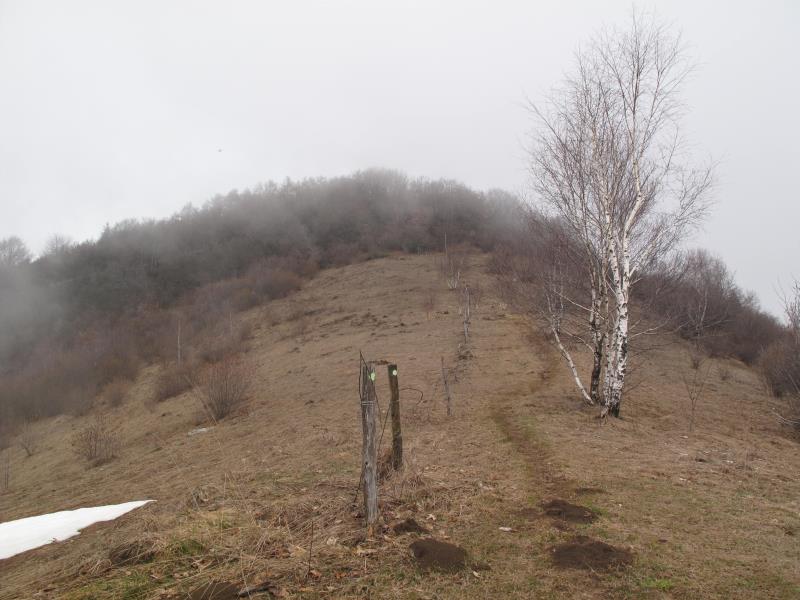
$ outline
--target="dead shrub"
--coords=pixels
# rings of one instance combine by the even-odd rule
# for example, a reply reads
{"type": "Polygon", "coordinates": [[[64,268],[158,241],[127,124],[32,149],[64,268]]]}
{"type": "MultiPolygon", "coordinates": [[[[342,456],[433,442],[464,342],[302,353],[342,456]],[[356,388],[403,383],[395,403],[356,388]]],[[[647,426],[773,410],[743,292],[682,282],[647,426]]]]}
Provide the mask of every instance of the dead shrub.
{"type": "Polygon", "coordinates": [[[111,346],[111,350],[102,354],[94,363],[97,380],[100,385],[107,384],[118,379],[134,380],[139,370],[139,359],[135,351],[136,345],[134,336],[125,331],[115,331],[114,334],[120,336],[115,345],[109,340],[100,343],[111,346]]]}
{"type": "Polygon", "coordinates": [[[199,351],[199,357],[205,362],[211,364],[215,364],[231,358],[243,350],[243,341],[231,336],[223,335],[207,341],[199,351]]]}
{"type": "Polygon", "coordinates": [[[11,485],[11,469],[10,452],[6,451],[0,464],[0,491],[4,492],[9,490],[11,485]]]}
{"type": "Polygon", "coordinates": [[[695,349],[689,352],[689,365],[691,369],[696,371],[700,369],[704,362],[705,358],[702,353],[702,352],[697,349],[695,349]]]}
{"type": "Polygon", "coordinates": [[[251,324],[246,322],[234,323],[229,319],[228,322],[222,327],[217,328],[217,334],[207,338],[201,347],[198,354],[200,359],[209,364],[214,364],[233,357],[245,350],[245,342],[253,337],[253,329],[251,324]]]}
{"type": "Polygon", "coordinates": [[[431,313],[435,310],[436,304],[436,293],[434,289],[429,289],[424,292],[422,303],[422,306],[426,313],[428,321],[430,319],[431,313]]]}
{"type": "Polygon", "coordinates": [[[786,401],[786,407],[780,410],[778,417],[782,422],[800,431],[800,342],[788,337],[780,342],[774,343],[763,351],[759,358],[758,365],[760,373],[765,385],[771,394],[786,401]]]}
{"type": "Polygon", "coordinates": [[[296,337],[300,337],[306,334],[309,328],[309,319],[304,316],[297,319],[292,322],[291,332],[291,336],[296,337]]]}
{"type": "Polygon", "coordinates": [[[732,372],[729,366],[725,364],[720,364],[717,368],[717,372],[719,377],[722,382],[726,382],[732,379],[732,372]]]}
{"type": "Polygon", "coordinates": [[[123,403],[128,392],[132,385],[132,381],[125,379],[116,379],[105,386],[102,393],[103,397],[110,406],[117,407],[123,403]]]}
{"type": "Polygon", "coordinates": [[[215,421],[221,420],[228,416],[243,404],[248,398],[251,386],[251,375],[245,368],[229,359],[210,366],[203,375],[198,386],[198,392],[201,403],[207,414],[215,421]]]}
{"type": "Polygon", "coordinates": [[[769,391],[776,397],[788,396],[800,392],[800,348],[788,338],[772,344],[762,352],[757,364],[763,380],[769,391]]]}
{"type": "Polygon", "coordinates": [[[194,367],[188,363],[185,362],[180,365],[172,365],[164,369],[158,376],[154,385],[153,398],[156,402],[162,402],[170,398],[178,396],[192,388],[192,382],[194,374],[194,367]]]}
{"type": "Polygon", "coordinates": [[[262,316],[263,321],[269,326],[273,327],[281,322],[280,316],[274,309],[270,307],[265,309],[262,316]]]}
{"type": "Polygon", "coordinates": [[[38,432],[30,421],[26,421],[21,428],[18,438],[18,442],[20,446],[25,452],[27,457],[33,456],[39,449],[40,436],[38,432]]]}
{"type": "Polygon", "coordinates": [[[301,276],[285,268],[276,265],[274,261],[262,261],[250,267],[245,277],[248,282],[253,293],[261,301],[282,298],[299,289],[303,285],[301,276]]]}
{"type": "Polygon", "coordinates": [[[120,444],[118,435],[112,428],[104,415],[98,414],[91,422],[75,433],[72,439],[72,448],[77,456],[87,461],[93,466],[97,466],[109,462],[118,455],[120,444]]]}
{"type": "Polygon", "coordinates": [[[288,337],[299,337],[303,335],[308,331],[310,323],[309,317],[313,315],[316,311],[308,309],[305,305],[299,304],[291,308],[285,318],[285,322],[290,324],[288,331],[288,337]]]}

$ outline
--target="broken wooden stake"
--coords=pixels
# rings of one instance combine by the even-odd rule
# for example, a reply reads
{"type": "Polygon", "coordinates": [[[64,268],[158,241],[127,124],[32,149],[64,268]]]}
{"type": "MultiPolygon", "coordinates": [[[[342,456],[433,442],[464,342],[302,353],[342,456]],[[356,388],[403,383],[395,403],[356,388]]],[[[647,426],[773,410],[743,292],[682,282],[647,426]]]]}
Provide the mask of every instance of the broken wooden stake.
{"type": "Polygon", "coordinates": [[[463,324],[464,332],[465,344],[469,344],[469,336],[470,314],[471,310],[470,301],[470,293],[469,288],[465,283],[464,290],[464,297],[463,324]]]}
{"type": "Polygon", "coordinates": [[[441,357],[441,366],[443,382],[446,401],[447,416],[452,416],[451,403],[451,399],[445,366],[443,357],[441,357]]]}
{"type": "Polygon", "coordinates": [[[396,364],[388,364],[388,372],[390,388],[390,402],[389,406],[392,430],[392,468],[396,471],[402,470],[403,466],[403,447],[400,416],[400,413],[398,369],[396,364]]]}
{"type": "Polygon", "coordinates": [[[377,400],[374,383],[375,372],[371,364],[367,364],[362,357],[360,376],[360,398],[362,422],[362,456],[364,507],[364,511],[367,529],[367,535],[371,537],[375,533],[375,529],[378,519],[377,470],[377,400]]]}

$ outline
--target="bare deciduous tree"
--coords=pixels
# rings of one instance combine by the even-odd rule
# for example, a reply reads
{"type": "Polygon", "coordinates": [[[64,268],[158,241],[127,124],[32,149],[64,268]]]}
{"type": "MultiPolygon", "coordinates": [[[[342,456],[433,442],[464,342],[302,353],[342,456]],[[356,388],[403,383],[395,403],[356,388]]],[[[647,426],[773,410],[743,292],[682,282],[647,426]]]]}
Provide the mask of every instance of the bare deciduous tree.
{"type": "MultiPolygon", "coordinates": [[[[701,399],[710,373],[711,368],[710,364],[706,365],[706,358],[698,355],[696,367],[693,363],[690,373],[684,373],[683,377],[683,381],[690,403],[689,426],[689,432],[692,432],[694,427],[697,406],[701,399]]],[[[692,360],[696,360],[693,355],[692,360]]]]}
{"type": "Polygon", "coordinates": [[[786,320],[786,338],[774,344],[766,350],[761,358],[761,371],[768,387],[777,396],[781,396],[785,398],[787,406],[775,411],[776,415],[780,421],[795,428],[800,430],[800,282],[795,282],[791,293],[782,295],[786,320]]]}
{"type": "Polygon", "coordinates": [[[679,37],[655,22],[634,13],[629,30],[603,32],[578,54],[575,72],[544,108],[532,107],[541,125],[530,153],[534,187],[552,213],[563,221],[576,246],[589,293],[587,302],[570,296],[548,306],[563,314],[562,304],[585,315],[594,359],[590,385],[589,401],[602,400],[602,415],[619,416],[632,337],[630,311],[631,289],[650,266],[666,255],[705,214],[712,169],[690,170],[679,163],[685,152],[678,122],[682,111],[680,88],[690,70],[679,37]],[[601,370],[603,374],[602,391],[598,390],[601,370]]]}
{"type": "Polygon", "coordinates": [[[5,267],[12,267],[27,263],[32,259],[32,255],[23,241],[18,236],[13,236],[0,240],[0,268],[5,267]]]}
{"type": "Polygon", "coordinates": [[[56,257],[62,255],[70,250],[75,244],[70,237],[59,234],[53,234],[47,241],[43,253],[44,256],[56,257]]]}

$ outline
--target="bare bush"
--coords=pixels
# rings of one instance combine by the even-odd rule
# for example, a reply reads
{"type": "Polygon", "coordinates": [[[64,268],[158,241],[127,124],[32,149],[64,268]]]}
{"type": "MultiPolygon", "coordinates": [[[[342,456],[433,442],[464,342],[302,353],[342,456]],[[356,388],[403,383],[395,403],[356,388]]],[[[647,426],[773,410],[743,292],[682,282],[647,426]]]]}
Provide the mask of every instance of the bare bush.
{"type": "Polygon", "coordinates": [[[263,321],[272,328],[281,322],[281,317],[273,307],[267,307],[263,312],[262,317],[263,321]]]}
{"type": "Polygon", "coordinates": [[[694,347],[689,353],[689,365],[691,369],[696,371],[700,369],[705,360],[704,356],[700,350],[694,347]]]}
{"type": "Polygon", "coordinates": [[[473,283],[470,287],[470,293],[472,305],[472,310],[478,310],[483,300],[484,295],[483,291],[483,287],[478,283],[473,283]]]}
{"type": "Polygon", "coordinates": [[[30,421],[26,421],[21,428],[18,438],[18,442],[20,446],[25,452],[27,457],[33,456],[39,449],[40,436],[38,432],[30,421]]]}
{"type": "Polygon", "coordinates": [[[246,276],[255,295],[262,301],[284,297],[297,290],[302,286],[303,278],[298,274],[277,266],[273,262],[263,261],[252,266],[246,276]]]}
{"type": "Polygon", "coordinates": [[[431,314],[434,310],[436,306],[436,295],[435,290],[431,289],[425,291],[422,302],[422,308],[426,311],[427,319],[430,320],[431,314]]]}
{"type": "Polygon", "coordinates": [[[288,333],[288,337],[299,337],[304,335],[308,330],[310,325],[310,321],[309,317],[313,315],[315,311],[306,307],[307,306],[301,304],[293,307],[286,316],[285,321],[290,324],[288,333]]]}
{"type": "Polygon", "coordinates": [[[462,275],[464,274],[467,264],[467,253],[463,249],[449,248],[445,245],[444,255],[438,261],[438,268],[447,285],[448,289],[453,290],[459,289],[462,275]]]}
{"type": "Polygon", "coordinates": [[[229,318],[222,331],[215,336],[208,338],[202,346],[199,352],[199,356],[203,361],[213,364],[229,359],[244,351],[246,341],[252,338],[252,326],[248,323],[235,323],[229,318]]]}
{"type": "Polygon", "coordinates": [[[132,384],[131,380],[123,379],[116,379],[105,386],[102,393],[103,397],[110,406],[117,407],[123,403],[132,384]]]}
{"type": "Polygon", "coordinates": [[[689,431],[692,432],[694,427],[696,411],[698,405],[702,398],[710,371],[710,365],[706,365],[706,360],[701,354],[694,350],[690,354],[690,359],[691,373],[683,376],[684,385],[690,402],[689,431]]]}
{"type": "Polygon", "coordinates": [[[732,379],[732,372],[729,366],[725,364],[720,364],[717,368],[717,373],[721,381],[726,382],[732,379]]]}
{"type": "Polygon", "coordinates": [[[215,421],[221,420],[228,416],[238,408],[248,399],[251,387],[251,375],[245,368],[228,359],[209,367],[205,374],[203,375],[197,388],[199,397],[202,405],[207,414],[215,421]]]}
{"type": "Polygon", "coordinates": [[[173,397],[178,396],[192,388],[192,383],[194,370],[194,366],[185,362],[180,365],[172,365],[164,369],[158,376],[155,383],[153,394],[153,399],[157,402],[161,402],[173,397]]]}
{"type": "Polygon", "coordinates": [[[11,480],[11,471],[10,452],[6,451],[0,464],[0,491],[4,492],[10,490],[11,480]]]}
{"type": "Polygon", "coordinates": [[[783,338],[773,343],[762,352],[758,363],[762,377],[766,386],[773,395],[784,398],[787,403],[787,407],[777,414],[780,421],[800,430],[800,282],[796,282],[791,294],[783,299],[786,318],[786,325],[783,338]]]}
{"type": "Polygon", "coordinates": [[[88,462],[93,466],[97,466],[109,462],[118,455],[120,444],[118,434],[113,429],[104,415],[98,414],[91,422],[77,432],[72,439],[72,448],[76,455],[88,462]]]}
{"type": "Polygon", "coordinates": [[[789,396],[798,391],[798,382],[800,382],[800,358],[797,354],[798,349],[793,345],[789,339],[784,339],[770,345],[761,354],[758,361],[758,366],[763,380],[770,393],[777,397],[784,397],[789,396]]]}

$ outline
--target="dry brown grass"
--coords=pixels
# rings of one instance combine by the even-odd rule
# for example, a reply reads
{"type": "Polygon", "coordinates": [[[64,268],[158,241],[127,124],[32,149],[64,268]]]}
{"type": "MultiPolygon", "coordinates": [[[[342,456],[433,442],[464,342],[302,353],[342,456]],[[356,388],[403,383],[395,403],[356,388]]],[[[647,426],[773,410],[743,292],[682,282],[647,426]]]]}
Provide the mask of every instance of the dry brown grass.
{"type": "MultiPolygon", "coordinates": [[[[202,434],[187,435],[195,426],[196,408],[190,395],[173,397],[148,410],[158,369],[144,368],[123,405],[111,412],[127,444],[124,455],[100,469],[86,469],[64,454],[71,435],[89,419],[60,417],[43,423],[44,449],[25,460],[18,448],[13,455],[11,490],[0,496],[0,514],[9,519],[61,509],[146,498],[159,500],[114,522],[94,526],[69,542],[47,546],[3,562],[0,568],[0,597],[89,598],[180,598],[214,579],[242,586],[269,581],[285,597],[531,598],[669,597],[686,598],[791,598],[798,594],[800,554],[794,534],[800,533],[797,445],[772,419],[757,377],[739,364],[729,363],[733,375],[727,382],[711,378],[691,436],[681,375],[687,368],[685,348],[663,347],[635,371],[640,382],[625,400],[622,420],[596,421],[594,411],[583,409],[557,356],[535,337],[527,339],[523,322],[488,293],[491,282],[479,271],[484,259],[476,259],[467,277],[487,290],[472,318],[471,358],[457,354],[462,332],[456,297],[445,292],[429,321],[423,296],[442,281],[432,256],[402,256],[323,272],[298,294],[240,315],[254,330],[245,359],[252,369],[253,393],[246,415],[234,415],[202,434]],[[386,525],[411,517],[432,536],[465,547],[471,569],[455,573],[420,572],[408,551],[415,534],[396,534],[389,528],[375,540],[364,540],[359,501],[353,502],[359,475],[360,427],[355,387],[359,349],[369,358],[391,360],[399,365],[406,466],[381,483],[381,514],[386,525]],[[632,556],[632,565],[605,573],[554,568],[549,549],[583,537],[615,546],[632,556]],[[564,523],[545,514],[543,503],[557,498],[589,508],[599,517],[592,523],[564,523]],[[444,416],[439,357],[451,367],[454,418],[444,416]],[[265,314],[288,315],[300,304],[308,322],[301,337],[292,335],[293,321],[265,322],[265,314]],[[110,551],[125,544],[146,561],[115,565],[110,551]]],[[[385,372],[378,371],[378,396],[384,412],[389,390],[385,372]]]]}

